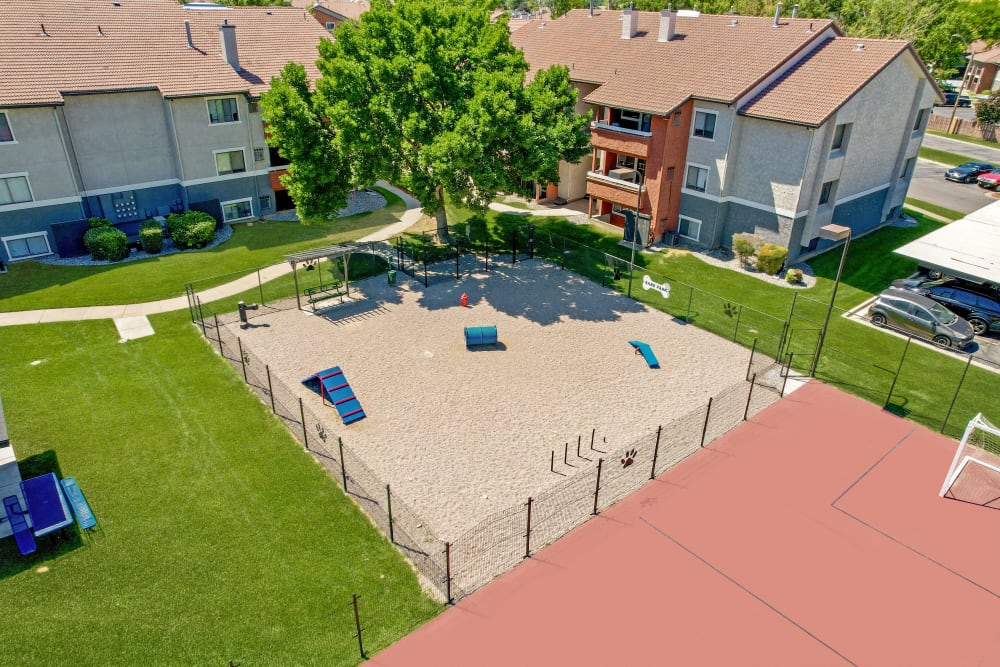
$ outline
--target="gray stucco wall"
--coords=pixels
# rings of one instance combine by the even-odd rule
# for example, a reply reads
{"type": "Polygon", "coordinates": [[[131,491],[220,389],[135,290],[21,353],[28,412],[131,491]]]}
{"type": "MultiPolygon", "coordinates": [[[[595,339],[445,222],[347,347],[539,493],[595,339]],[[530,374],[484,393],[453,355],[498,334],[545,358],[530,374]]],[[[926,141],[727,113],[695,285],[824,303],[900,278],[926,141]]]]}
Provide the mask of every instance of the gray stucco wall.
{"type": "Polygon", "coordinates": [[[54,107],[33,108],[1,109],[6,115],[11,126],[16,143],[0,143],[0,174],[27,172],[29,183],[35,202],[78,195],[77,190],[61,139],[54,107]]]}
{"type": "Polygon", "coordinates": [[[727,202],[724,224],[720,226],[720,234],[718,243],[727,247],[731,246],[733,233],[749,233],[758,235],[766,242],[776,243],[787,247],[793,233],[793,219],[789,217],[734,202],[727,202]]]}
{"type": "Polygon", "coordinates": [[[234,179],[191,186],[187,188],[188,197],[191,202],[217,199],[221,202],[250,198],[254,215],[260,215],[259,196],[264,195],[272,195],[272,207],[274,203],[273,193],[267,182],[267,178],[262,176],[258,177],[250,177],[234,179]]]}
{"type": "Polygon", "coordinates": [[[226,149],[243,149],[247,171],[265,168],[268,164],[266,147],[263,136],[263,128],[260,113],[250,115],[245,97],[241,93],[236,95],[172,99],[168,101],[175,125],[184,181],[218,177],[214,151],[226,149]],[[234,98],[237,102],[239,122],[211,124],[209,120],[208,99],[234,98]],[[263,161],[254,161],[253,147],[264,147],[263,161]]]}
{"type": "MultiPolygon", "coordinates": [[[[44,232],[48,235],[49,244],[53,252],[57,251],[49,228],[49,224],[71,220],[85,218],[81,203],[71,203],[58,205],[30,208],[17,211],[0,212],[0,238],[36,232],[44,232]]],[[[5,245],[0,242],[0,259],[6,262],[10,260],[7,254],[5,245]]]]}
{"type": "Polygon", "coordinates": [[[698,244],[710,247],[718,243],[719,230],[717,228],[717,220],[721,219],[720,206],[717,202],[682,192],[678,215],[701,221],[701,227],[698,244]]]}
{"type": "MultiPolygon", "coordinates": [[[[844,203],[838,203],[833,211],[832,219],[833,223],[850,227],[855,235],[876,228],[882,221],[882,208],[889,190],[885,189],[844,203]]],[[[804,241],[808,243],[808,238],[804,241]]]]}
{"type": "Polygon", "coordinates": [[[69,127],[84,190],[89,191],[113,188],[132,189],[125,186],[178,178],[174,164],[173,148],[160,94],[156,91],[114,94],[66,96],[64,112],[69,127]]]}
{"type": "Polygon", "coordinates": [[[798,205],[799,191],[812,138],[810,129],[799,126],[747,117],[739,117],[740,127],[730,152],[729,178],[726,195],[786,211],[795,211],[798,205]]]}

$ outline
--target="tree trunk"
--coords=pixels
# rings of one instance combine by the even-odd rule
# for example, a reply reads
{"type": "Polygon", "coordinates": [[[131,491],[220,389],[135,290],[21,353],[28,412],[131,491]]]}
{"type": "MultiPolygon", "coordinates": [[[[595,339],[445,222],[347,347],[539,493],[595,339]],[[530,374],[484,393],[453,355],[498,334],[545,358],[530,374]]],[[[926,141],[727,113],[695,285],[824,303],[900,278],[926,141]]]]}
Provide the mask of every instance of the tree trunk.
{"type": "Polygon", "coordinates": [[[441,243],[445,243],[449,240],[449,235],[447,215],[443,194],[443,190],[442,186],[438,185],[435,190],[435,198],[437,211],[435,215],[436,223],[436,240],[441,243]]]}

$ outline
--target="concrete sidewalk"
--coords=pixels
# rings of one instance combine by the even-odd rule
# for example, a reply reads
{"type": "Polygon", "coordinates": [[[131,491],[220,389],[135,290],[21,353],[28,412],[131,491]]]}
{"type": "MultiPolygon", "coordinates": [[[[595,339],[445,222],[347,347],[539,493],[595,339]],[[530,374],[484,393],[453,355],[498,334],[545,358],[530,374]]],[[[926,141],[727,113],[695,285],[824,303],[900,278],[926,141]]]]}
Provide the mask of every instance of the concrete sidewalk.
{"type": "MultiPolygon", "coordinates": [[[[6,326],[97,319],[111,319],[149,315],[180,310],[189,307],[185,295],[163,300],[132,304],[47,309],[0,313],[0,326],[6,326]]],[[[382,241],[397,235],[418,221],[422,215],[420,202],[407,193],[383,181],[378,181],[378,186],[390,191],[402,199],[406,208],[400,220],[360,239],[360,242],[382,241]]],[[[258,278],[256,272],[236,280],[195,293],[202,302],[209,302],[244,292],[258,285],[258,278]]],[[[260,270],[260,281],[267,282],[291,272],[291,266],[284,262],[260,270]]]]}

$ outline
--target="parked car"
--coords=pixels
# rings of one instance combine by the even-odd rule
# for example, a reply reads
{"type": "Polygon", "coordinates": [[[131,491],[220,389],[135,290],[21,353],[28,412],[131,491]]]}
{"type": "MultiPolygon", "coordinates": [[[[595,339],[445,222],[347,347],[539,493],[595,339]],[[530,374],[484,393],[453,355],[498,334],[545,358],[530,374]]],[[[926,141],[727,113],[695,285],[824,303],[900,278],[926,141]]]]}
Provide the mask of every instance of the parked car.
{"type": "MultiPolygon", "coordinates": [[[[953,91],[944,91],[945,100],[944,104],[938,106],[954,106],[957,93],[953,91]]],[[[970,107],[972,102],[970,96],[966,95],[961,95],[958,99],[958,107],[970,107]]]]}
{"type": "Polygon", "coordinates": [[[945,172],[945,178],[952,181],[968,183],[974,182],[979,175],[994,171],[997,168],[992,164],[977,162],[968,162],[950,169],[945,172]]]}
{"type": "Polygon", "coordinates": [[[993,171],[979,176],[977,182],[980,186],[987,189],[996,190],[1000,187],[1000,172],[993,171]]]}
{"type": "Polygon", "coordinates": [[[954,280],[927,281],[898,280],[892,283],[893,287],[909,290],[925,296],[945,306],[968,321],[976,335],[984,335],[990,332],[1000,332],[1000,294],[984,287],[976,288],[964,283],[960,283],[954,280]]]}
{"type": "Polygon", "coordinates": [[[890,287],[878,295],[870,307],[868,312],[871,322],[877,326],[891,326],[906,333],[929,339],[941,347],[956,347],[962,350],[974,340],[974,333],[971,325],[942,305],[914,291],[890,287]]]}

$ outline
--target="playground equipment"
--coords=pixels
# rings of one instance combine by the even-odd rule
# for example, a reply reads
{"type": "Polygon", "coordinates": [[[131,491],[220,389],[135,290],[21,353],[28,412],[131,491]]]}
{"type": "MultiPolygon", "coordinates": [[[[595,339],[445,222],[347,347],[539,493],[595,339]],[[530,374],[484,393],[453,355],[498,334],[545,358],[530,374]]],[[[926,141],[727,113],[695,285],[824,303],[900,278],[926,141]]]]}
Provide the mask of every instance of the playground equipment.
{"type": "Polygon", "coordinates": [[[497,345],[498,341],[497,329],[496,325],[491,325],[487,326],[483,326],[465,327],[464,330],[466,347],[485,345],[497,345]]]}
{"type": "Polygon", "coordinates": [[[628,341],[635,349],[635,354],[641,354],[650,368],[656,369],[660,368],[659,362],[648,343],[638,341],[628,341]]]}
{"type": "Polygon", "coordinates": [[[345,426],[366,417],[364,410],[340,367],[333,367],[321,371],[303,380],[303,384],[318,382],[320,386],[320,393],[324,401],[328,400],[337,410],[345,426]]]}
{"type": "Polygon", "coordinates": [[[88,530],[94,528],[97,524],[96,519],[82,491],[73,477],[69,477],[60,480],[60,483],[78,524],[81,529],[88,530]]]}
{"type": "Polygon", "coordinates": [[[18,497],[13,495],[3,498],[4,508],[19,551],[21,555],[27,555],[36,551],[36,545],[30,529],[27,522],[24,517],[26,513],[21,507],[18,497]]]}

